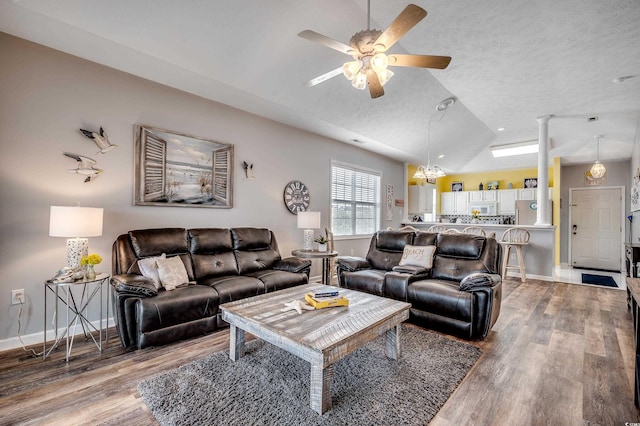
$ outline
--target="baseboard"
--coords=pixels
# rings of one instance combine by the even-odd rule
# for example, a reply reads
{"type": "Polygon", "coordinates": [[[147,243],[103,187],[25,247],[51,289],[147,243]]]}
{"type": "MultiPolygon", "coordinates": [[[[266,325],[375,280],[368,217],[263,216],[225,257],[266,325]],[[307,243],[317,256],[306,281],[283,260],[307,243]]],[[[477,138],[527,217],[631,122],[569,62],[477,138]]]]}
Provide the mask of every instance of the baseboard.
{"type": "MultiPolygon", "coordinates": [[[[534,279],[538,280],[551,282],[555,281],[553,277],[554,276],[547,276],[532,274],[525,274],[526,279],[534,279]]],[[[519,273],[515,272],[511,273],[507,271],[507,277],[512,278],[519,280],[521,279],[521,277],[519,273]]]]}
{"type": "MultiPolygon", "coordinates": [[[[41,348],[35,348],[36,352],[41,352],[43,343],[43,331],[38,332],[22,336],[22,341],[26,347],[39,344],[41,348]]],[[[18,336],[6,339],[0,341],[0,352],[20,348],[23,346],[18,336]]],[[[46,332],[46,342],[52,342],[55,338],[55,331],[51,329],[46,332]]],[[[107,322],[107,327],[111,327],[115,326],[115,322],[113,318],[109,318],[107,322]]],[[[91,322],[96,328],[100,328],[99,319],[91,322]]],[[[59,337],[64,331],[64,327],[58,329],[59,337]]],[[[83,335],[81,327],[78,328],[80,332],[75,335],[77,336],[83,335]]]]}

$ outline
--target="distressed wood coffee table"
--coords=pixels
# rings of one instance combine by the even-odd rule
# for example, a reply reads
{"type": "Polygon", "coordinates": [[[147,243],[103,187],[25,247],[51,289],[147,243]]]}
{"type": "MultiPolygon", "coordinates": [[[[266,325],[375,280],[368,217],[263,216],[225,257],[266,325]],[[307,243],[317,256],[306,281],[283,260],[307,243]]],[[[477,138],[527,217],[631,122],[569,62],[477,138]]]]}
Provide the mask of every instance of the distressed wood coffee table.
{"type": "Polygon", "coordinates": [[[331,387],[333,375],[332,365],[339,360],[382,334],[386,334],[386,357],[397,360],[400,355],[400,324],[409,318],[410,304],[361,292],[318,284],[305,285],[253,297],[221,305],[222,318],[230,324],[230,358],[235,361],[244,356],[245,331],[250,333],[311,363],[310,384],[310,407],[321,415],[332,408],[331,387]],[[303,310],[300,315],[294,310],[282,312],[285,303],[294,300],[304,300],[304,294],[317,289],[322,290],[335,289],[349,299],[349,307],[336,307],[310,311],[303,310]]]}

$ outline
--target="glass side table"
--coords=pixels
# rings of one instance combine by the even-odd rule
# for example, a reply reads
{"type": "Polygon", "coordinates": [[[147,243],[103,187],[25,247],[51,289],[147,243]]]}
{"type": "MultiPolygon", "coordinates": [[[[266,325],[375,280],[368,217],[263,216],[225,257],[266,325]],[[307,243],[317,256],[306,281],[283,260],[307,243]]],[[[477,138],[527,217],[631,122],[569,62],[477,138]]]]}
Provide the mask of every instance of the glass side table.
{"type": "Polygon", "coordinates": [[[323,252],[316,250],[297,249],[292,251],[292,255],[296,257],[308,259],[322,259],[322,284],[329,285],[331,280],[331,274],[332,272],[330,266],[331,258],[338,256],[338,251],[325,251],[323,252]]]}
{"type": "Polygon", "coordinates": [[[105,333],[104,348],[108,340],[108,326],[110,295],[109,283],[110,275],[106,273],[99,273],[96,278],[70,282],[55,283],[48,280],[44,282],[44,328],[43,351],[43,360],[45,360],[64,338],[66,342],[66,362],[68,362],[78,326],[80,326],[85,338],[91,338],[99,351],[103,351],[103,318],[105,322],[105,333]],[[47,292],[55,294],[55,301],[53,306],[54,330],[55,335],[54,342],[51,347],[47,349],[47,292]],[[99,329],[88,319],[88,311],[89,305],[94,299],[99,295],[99,329]],[[62,328],[58,327],[60,304],[66,308],[66,325],[62,328]],[[103,317],[103,288],[107,283],[107,295],[106,318],[103,317]],[[98,338],[94,336],[93,332],[97,332],[98,338]]]}

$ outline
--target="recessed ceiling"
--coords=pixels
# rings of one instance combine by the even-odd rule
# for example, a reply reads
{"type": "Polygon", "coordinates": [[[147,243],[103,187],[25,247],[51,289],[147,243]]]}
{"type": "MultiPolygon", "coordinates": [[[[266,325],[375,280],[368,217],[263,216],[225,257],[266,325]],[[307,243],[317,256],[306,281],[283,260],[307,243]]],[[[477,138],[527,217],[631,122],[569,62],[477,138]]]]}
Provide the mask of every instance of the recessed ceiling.
{"type": "MultiPolygon", "coordinates": [[[[281,0],[274,2],[241,0],[197,2],[110,0],[5,0],[0,3],[0,30],[41,44],[269,118],[348,143],[358,139],[361,147],[404,161],[423,164],[426,160],[427,126],[431,117],[431,156],[448,174],[537,166],[537,154],[493,159],[488,146],[535,139],[539,136],[536,117],[552,114],[548,135],[553,139],[552,157],[560,157],[565,164],[593,162],[597,153],[593,135],[601,134],[600,158],[603,162],[630,158],[640,116],[640,75],[640,2],[627,0],[588,1],[574,0],[529,2],[506,0],[453,2],[444,0],[413,2],[427,10],[429,14],[392,48],[393,53],[444,55],[453,57],[447,70],[394,68],[395,75],[385,86],[385,96],[372,100],[366,91],[355,90],[342,75],[311,88],[303,83],[343,64],[348,57],[297,37],[299,32],[308,28],[344,43],[367,26],[367,0],[281,0]],[[438,102],[454,96],[457,103],[444,114],[435,110],[438,102]]],[[[385,29],[408,2],[373,0],[371,4],[372,28],[385,29]]]]}

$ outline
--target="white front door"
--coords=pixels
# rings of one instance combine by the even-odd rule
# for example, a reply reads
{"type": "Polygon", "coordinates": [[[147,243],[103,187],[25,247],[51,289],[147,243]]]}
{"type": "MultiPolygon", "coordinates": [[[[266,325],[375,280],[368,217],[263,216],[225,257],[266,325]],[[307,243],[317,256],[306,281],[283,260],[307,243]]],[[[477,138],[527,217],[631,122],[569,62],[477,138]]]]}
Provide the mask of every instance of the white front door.
{"type": "Polygon", "coordinates": [[[601,269],[615,271],[620,271],[622,255],[622,228],[623,188],[601,188],[597,189],[587,188],[571,188],[570,193],[570,228],[571,260],[572,266],[593,269],[601,269]]]}

